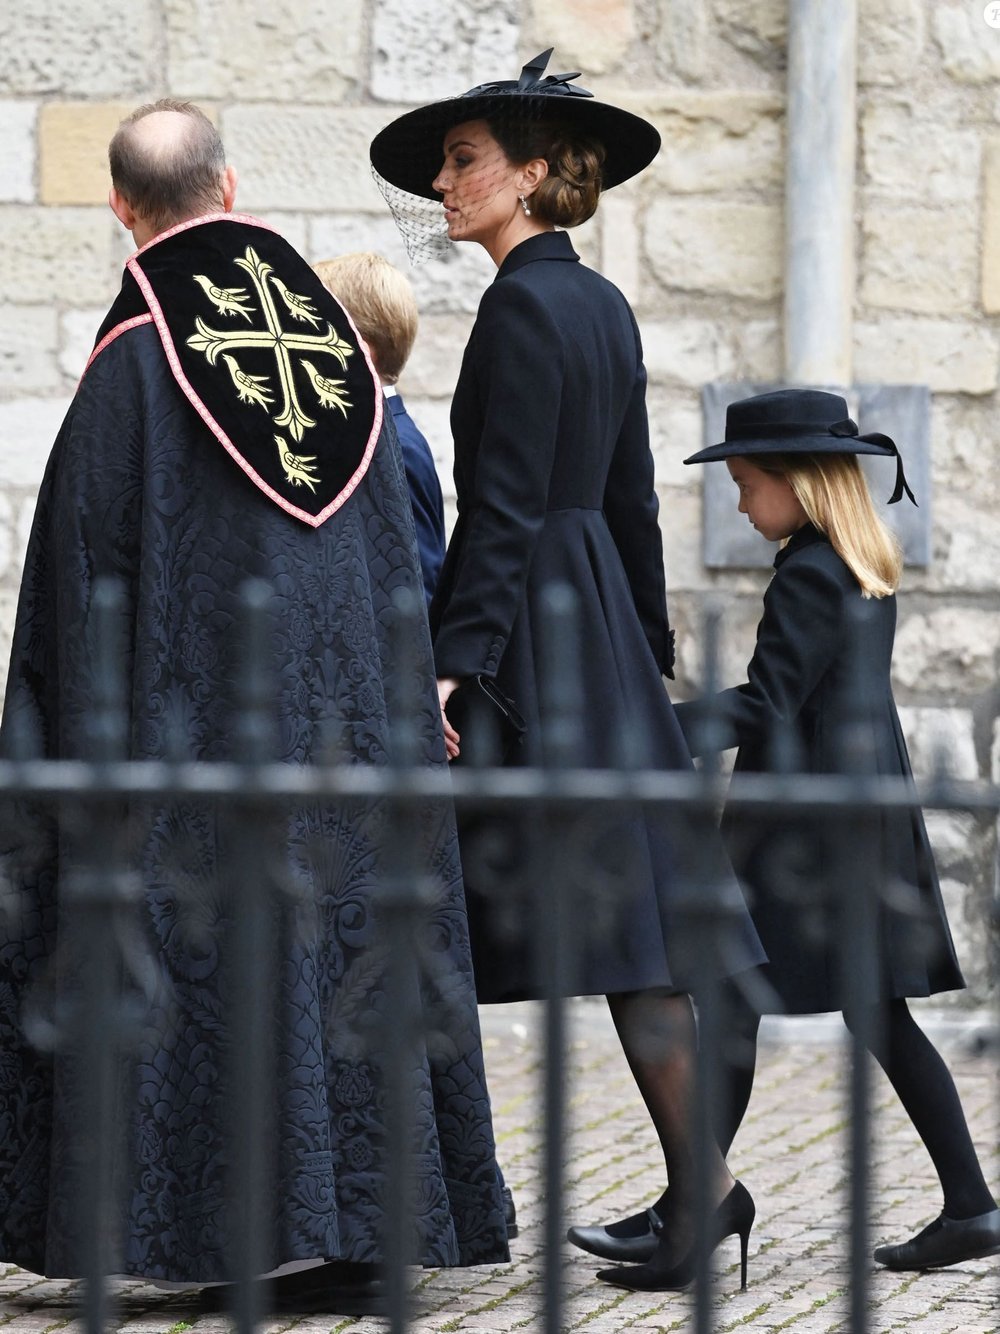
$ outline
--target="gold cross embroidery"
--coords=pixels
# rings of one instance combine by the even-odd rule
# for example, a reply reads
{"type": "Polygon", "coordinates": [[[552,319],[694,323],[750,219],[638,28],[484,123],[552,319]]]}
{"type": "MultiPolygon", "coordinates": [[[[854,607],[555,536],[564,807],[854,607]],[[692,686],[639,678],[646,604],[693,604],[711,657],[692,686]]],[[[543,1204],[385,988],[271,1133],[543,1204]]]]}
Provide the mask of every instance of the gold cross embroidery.
{"type": "MultiPolygon", "coordinates": [[[[344,369],[355,348],[339,337],[333,326],[319,317],[309,299],[293,292],[274,275],[273,266],[261,259],[252,246],[247,248],[245,256],[234,261],[250,275],[264,318],[265,328],[212,329],[200,316],[195,320],[196,333],[187,339],[188,346],[203,353],[213,367],[221,354],[241,402],[262,408],[271,415],[275,426],[286,428],[297,443],[316,422],[303,407],[296,390],[292,354],[329,355],[344,369]],[[274,401],[267,376],[250,376],[240,368],[233,351],[253,348],[270,350],[274,354],[281,393],[280,411],[270,412],[274,401]],[[326,332],[315,333],[284,328],[272,290],[277,294],[292,320],[313,330],[326,323],[326,332]]],[[[351,405],[341,381],[322,374],[311,360],[302,359],[301,363],[321,409],[339,409],[345,416],[351,405]]],[[[294,455],[279,435],[274,436],[288,482],[312,486],[316,478],[313,457],[294,455]]],[[[238,313],[250,320],[254,307],[248,305],[244,289],[219,289],[201,274],[194,277],[221,313],[236,313],[234,300],[226,312],[213,294],[219,291],[229,297],[239,292],[238,313]]]]}

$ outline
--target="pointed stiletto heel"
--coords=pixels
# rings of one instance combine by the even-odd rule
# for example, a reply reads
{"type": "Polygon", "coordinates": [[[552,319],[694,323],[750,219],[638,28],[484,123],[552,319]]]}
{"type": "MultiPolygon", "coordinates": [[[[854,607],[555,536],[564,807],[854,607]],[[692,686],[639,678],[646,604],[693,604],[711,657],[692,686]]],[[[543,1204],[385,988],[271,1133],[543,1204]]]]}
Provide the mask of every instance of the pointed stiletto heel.
{"type": "Polygon", "coordinates": [[[747,1287],[747,1276],[748,1248],[750,1232],[753,1219],[746,1226],[744,1231],[740,1231],[739,1235],[741,1250],[741,1291],[745,1291],[747,1287]]]}
{"type": "MultiPolygon", "coordinates": [[[[647,1291],[679,1291],[689,1286],[695,1278],[697,1259],[694,1247],[689,1248],[681,1260],[667,1264],[662,1261],[678,1250],[666,1227],[658,1242],[656,1251],[648,1263],[632,1266],[620,1266],[599,1271],[597,1277],[602,1281],[634,1290],[647,1291]]],[[[741,1182],[736,1181],[732,1189],[715,1211],[710,1221],[709,1249],[712,1253],[728,1236],[739,1235],[741,1250],[741,1291],[747,1287],[747,1261],[749,1238],[756,1212],[753,1199],[741,1182]]]]}

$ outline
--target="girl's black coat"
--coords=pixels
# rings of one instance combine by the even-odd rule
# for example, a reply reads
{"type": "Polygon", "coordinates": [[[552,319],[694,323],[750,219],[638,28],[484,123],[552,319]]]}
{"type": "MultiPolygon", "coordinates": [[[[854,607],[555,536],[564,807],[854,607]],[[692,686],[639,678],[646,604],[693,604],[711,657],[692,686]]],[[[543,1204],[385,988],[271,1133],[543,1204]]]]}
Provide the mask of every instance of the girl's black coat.
{"type": "MultiPolygon", "coordinates": [[[[544,589],[555,581],[570,585],[578,600],[583,717],[582,760],[607,766],[628,734],[640,733],[657,765],[688,769],[692,763],[661,680],[673,662],[645,403],[645,374],[636,324],[625,298],[606,280],[580,264],[565,233],[544,233],[515,247],[484,294],[464,358],[452,408],[458,517],[431,612],[437,673],[444,678],[487,674],[513,700],[528,725],[518,763],[538,757],[546,697],[541,645],[544,589]]],[[[460,825],[479,999],[496,1002],[540,994],[534,963],[537,939],[527,926],[532,887],[550,880],[544,857],[573,858],[574,923],[586,925],[583,960],[567,990],[596,993],[693,983],[671,910],[677,848],[660,823],[637,818],[575,830],[565,841],[534,840],[538,821],[507,821],[506,839],[467,818],[460,825]]],[[[737,887],[730,877],[729,898],[736,920],[729,972],[749,966],[762,957],[737,887]]]]}
{"type": "MultiPolygon", "coordinates": [[[[788,726],[804,773],[843,772],[841,726],[846,709],[864,728],[879,775],[911,777],[910,763],[891,688],[890,669],[896,618],[896,598],[863,600],[858,583],[824,534],[806,524],[777,555],[746,683],[706,699],[676,705],[676,713],[694,754],[700,752],[706,720],[712,717],[719,749],[738,746],[733,785],[742,773],[767,771],[776,730],[788,726]],[[859,666],[865,674],[860,700],[854,686],[859,666]]],[[[843,901],[844,886],[836,881],[838,857],[853,836],[851,820],[808,816],[802,822],[727,811],[723,826],[733,863],[748,889],[753,917],[770,961],[765,971],[788,1012],[805,1013],[842,1009],[845,1000],[837,964],[838,903],[843,901]]],[[[885,896],[878,912],[880,983],[884,997],[922,996],[964,986],[948,927],[924,820],[918,811],[879,814],[876,824],[877,881],[885,896]]]]}

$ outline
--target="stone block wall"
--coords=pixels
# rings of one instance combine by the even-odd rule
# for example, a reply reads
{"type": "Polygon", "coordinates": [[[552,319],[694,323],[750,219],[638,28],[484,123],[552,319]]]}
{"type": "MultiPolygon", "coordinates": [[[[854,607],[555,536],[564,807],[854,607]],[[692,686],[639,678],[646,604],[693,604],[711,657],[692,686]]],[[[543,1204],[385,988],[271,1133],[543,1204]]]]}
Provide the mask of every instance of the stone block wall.
{"type": "MultiPolygon", "coordinates": [[[[680,461],[700,441],[700,387],[712,380],[778,381],[782,372],[785,0],[312,0],[23,0],[0,15],[0,360],[0,663],[5,652],[33,500],[49,448],[131,247],[107,207],[106,143],[123,110],[165,94],[198,100],[216,119],[241,178],[239,204],[277,226],[311,259],[373,246],[405,264],[403,249],[367,170],[370,137],[401,108],[517,71],[524,59],[553,44],[557,69],[584,69],[584,85],[653,119],[663,132],[664,148],[650,171],[610,195],[577,239],[584,256],[619,285],[633,303],[644,335],[669,587],[680,643],[679,694],[694,693],[700,676],[699,619],[709,595],[725,609],[726,679],[737,680],[750,653],[764,579],[758,572],[708,572],[701,563],[699,474],[680,461]]],[[[908,570],[901,601],[895,678],[917,769],[927,771],[944,747],[962,776],[1000,775],[1000,32],[985,25],[981,0],[860,0],[854,380],[926,384],[933,390],[933,556],[928,568],[908,570]]],[[[450,489],[448,401],[479,295],[493,273],[485,254],[461,250],[413,272],[423,327],[402,386],[434,446],[447,493],[450,489]]],[[[934,815],[931,824],[973,1000],[986,997],[988,920],[995,883],[996,832],[989,820],[934,815]]]]}

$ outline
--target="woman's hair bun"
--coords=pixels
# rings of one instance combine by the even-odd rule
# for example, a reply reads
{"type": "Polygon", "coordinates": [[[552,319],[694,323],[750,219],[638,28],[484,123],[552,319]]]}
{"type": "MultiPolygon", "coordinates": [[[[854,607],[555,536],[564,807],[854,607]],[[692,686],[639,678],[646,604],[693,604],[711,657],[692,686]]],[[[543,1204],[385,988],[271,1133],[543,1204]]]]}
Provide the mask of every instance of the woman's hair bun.
{"type": "Polygon", "coordinates": [[[548,163],[548,174],[532,194],[530,201],[531,213],[541,220],[562,227],[572,227],[587,221],[596,211],[601,191],[601,176],[605,153],[603,145],[595,139],[578,134],[571,128],[547,119],[520,120],[499,116],[487,118],[491,131],[510,161],[519,165],[540,157],[548,163]]]}
{"type": "Polygon", "coordinates": [[[596,210],[601,190],[601,171],[604,155],[603,148],[595,143],[561,137],[546,156],[550,171],[533,194],[531,204],[534,214],[544,221],[563,227],[576,226],[588,220],[596,210]]]}

